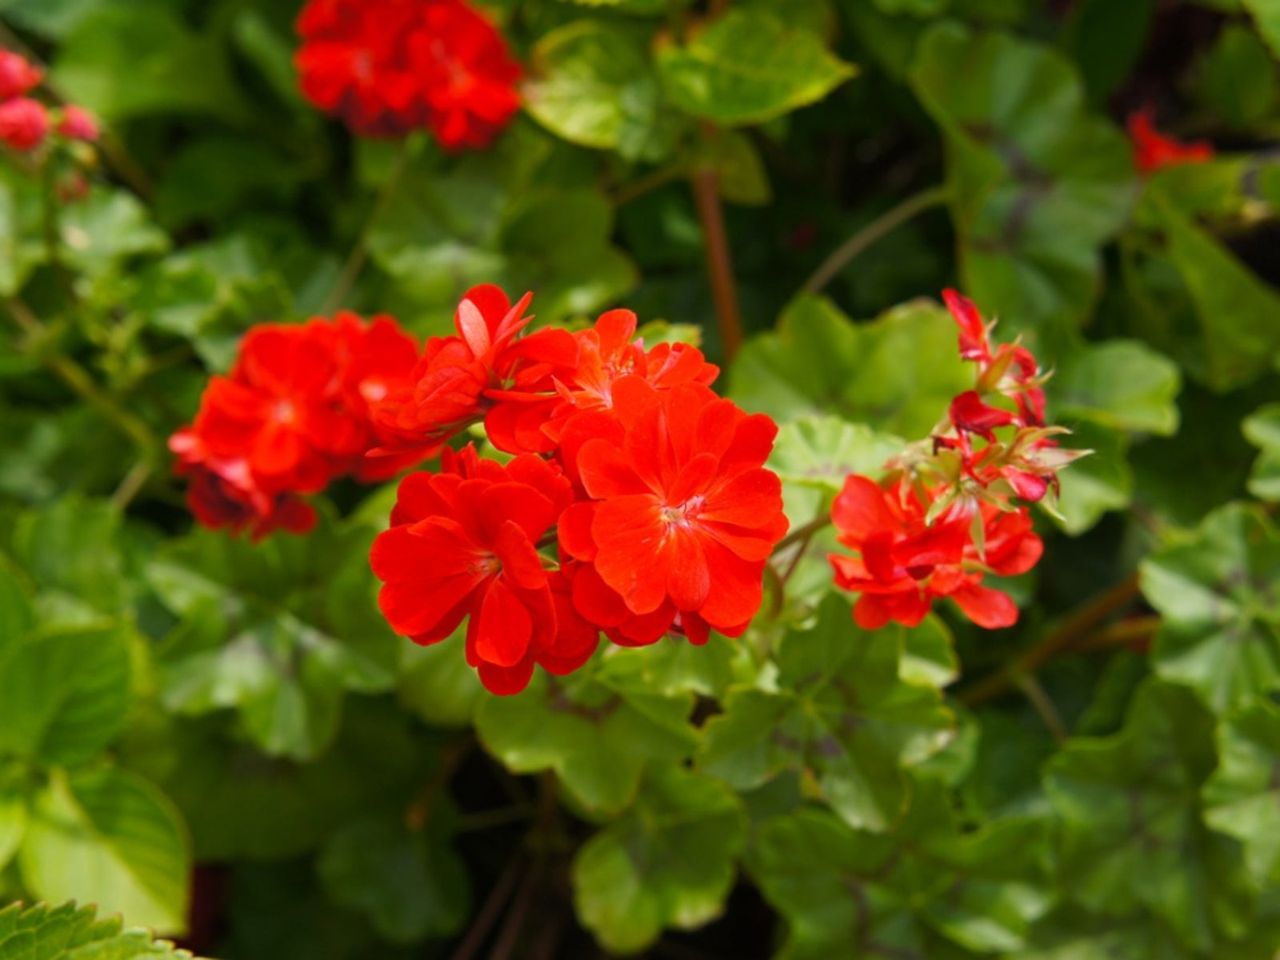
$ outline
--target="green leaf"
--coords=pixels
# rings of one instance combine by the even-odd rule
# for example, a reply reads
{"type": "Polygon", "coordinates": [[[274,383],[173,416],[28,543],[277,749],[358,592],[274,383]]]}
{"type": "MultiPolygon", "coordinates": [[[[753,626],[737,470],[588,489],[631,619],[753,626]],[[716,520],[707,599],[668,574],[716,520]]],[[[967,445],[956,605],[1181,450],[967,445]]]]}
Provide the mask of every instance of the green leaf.
{"type": "Polygon", "coordinates": [[[854,68],[831,55],[819,36],[803,28],[796,28],[769,12],[756,8],[731,10],[694,35],[685,45],[672,45],[658,51],[658,71],[668,97],[674,105],[692,115],[726,126],[762,123],[821,99],[856,72],[854,68]]]}
{"type": "Polygon", "coordinates": [[[268,753],[300,759],[314,758],[336,733],[345,691],[378,692],[391,688],[400,645],[378,613],[374,599],[376,585],[366,563],[372,531],[360,526],[324,524],[305,539],[279,535],[256,544],[205,531],[171,543],[148,566],[148,579],[166,607],[181,619],[158,658],[163,700],[169,710],[196,715],[220,709],[235,708],[250,737],[268,753]]]}
{"type": "Polygon", "coordinates": [[[85,105],[110,122],[159,113],[204,114],[233,122],[244,121],[252,116],[232,78],[224,50],[216,32],[196,33],[185,24],[177,10],[163,0],[142,0],[126,5],[102,4],[79,20],[60,45],[53,72],[53,81],[72,101],[85,105]]]}
{"type": "Polygon", "coordinates": [[[1061,884],[1074,900],[1095,912],[1122,917],[1143,906],[1161,916],[1188,945],[1206,950],[1214,941],[1214,915],[1230,908],[1236,885],[1217,875],[1224,850],[1200,824],[1199,791],[1215,762],[1212,718],[1188,689],[1151,679],[1137,692],[1123,730],[1110,737],[1072,739],[1047,767],[1046,789],[1059,819],[1061,884]]]}
{"type": "Polygon", "coordinates": [[[464,626],[450,640],[426,646],[404,643],[401,648],[401,659],[397,688],[399,703],[430,725],[438,727],[464,727],[470,725],[480,704],[487,695],[474,670],[458,652],[464,626]]]}
{"type": "Polygon", "coordinates": [[[8,164],[0,165],[0,294],[13,295],[21,289],[33,269],[44,261],[47,253],[43,240],[43,211],[40,181],[34,176],[28,175],[8,164]]]}
{"type": "Polygon", "coordinates": [[[24,882],[34,895],[49,900],[77,899],[96,903],[103,912],[120,912],[134,922],[166,932],[179,933],[185,928],[191,858],[187,836],[175,810],[156,788],[132,774],[106,766],[71,776],[54,775],[35,801],[18,857],[24,882]]]}
{"type": "Polygon", "coordinates": [[[649,774],[632,810],[593,836],[575,855],[572,871],[575,904],[579,917],[609,952],[633,954],[654,943],[664,928],[695,929],[720,915],[736,874],[736,859],[744,844],[745,820],[740,799],[724,785],[677,767],[656,767],[649,774]]]}
{"type": "Polygon", "coordinates": [[[644,675],[644,651],[615,648],[572,676],[560,680],[539,672],[525,692],[512,696],[487,698],[476,716],[477,733],[486,749],[515,773],[529,773],[552,769],[573,801],[593,816],[609,815],[624,809],[635,797],[644,769],[651,764],[678,761],[690,755],[696,746],[696,732],[686,721],[692,709],[692,697],[688,694],[667,696],[652,691],[644,675]]]}
{"type": "Polygon", "coordinates": [[[1064,531],[1075,537],[1092,528],[1106,512],[1125,509],[1130,503],[1135,489],[1133,472],[1127,461],[1127,443],[1124,434],[1086,423],[1072,428],[1073,432],[1064,442],[1068,447],[1094,451],[1091,455],[1075,462],[1059,473],[1060,491],[1056,506],[1061,519],[1054,518],[1064,531]]]}
{"type": "Polygon", "coordinates": [[[526,110],[551,132],[581,146],[615,150],[626,159],[656,161],[669,153],[678,130],[670,113],[663,111],[658,84],[647,53],[645,32],[614,23],[582,19],[544,34],[532,50],[530,69],[532,77],[524,87],[526,110]]]}
{"type": "MultiPolygon", "coordinates": [[[[317,865],[318,873],[331,899],[338,905],[365,915],[381,936],[393,943],[415,943],[427,938],[448,936],[458,931],[467,918],[469,898],[465,865],[449,847],[447,835],[442,829],[410,831],[401,819],[370,818],[351,823],[335,834],[322,849],[317,865]]],[[[433,819],[442,812],[435,807],[433,819]]]]}
{"type": "Polygon", "coordinates": [[[1182,382],[1176,364],[1137,341],[1110,340],[1084,349],[1069,356],[1050,383],[1050,397],[1056,417],[1084,419],[1113,430],[1171,436],[1177,432],[1179,422],[1176,398],[1182,382]]]}
{"type": "Polygon", "coordinates": [[[146,209],[141,202],[125,191],[95,187],[82,201],[63,207],[58,219],[61,254],[69,266],[77,268],[91,278],[101,277],[132,256],[165,252],[169,246],[168,236],[153,224],[146,209]]]}
{"type": "Polygon", "coordinates": [[[1254,464],[1249,481],[1249,491],[1261,500],[1280,501],[1280,404],[1271,404],[1261,408],[1243,421],[1242,426],[1245,437],[1252,443],[1260,448],[1261,452],[1254,464]]]}
{"type": "Polygon", "coordinates": [[[957,356],[954,322],[942,307],[924,300],[897,306],[870,323],[854,325],[825,298],[803,296],[794,301],[781,316],[776,331],[755,337],[746,344],[732,367],[729,395],[749,410],[769,413],[781,422],[806,415],[834,414],[846,420],[868,424],[877,432],[908,437],[924,437],[945,413],[953,396],[972,386],[972,372],[957,356]]]}
{"type": "Polygon", "coordinates": [[[25,637],[32,627],[35,621],[29,587],[10,566],[6,558],[0,555],[0,657],[10,647],[25,637]]]}
{"type": "Polygon", "coordinates": [[[4,870],[18,850],[25,832],[28,818],[28,783],[19,768],[9,768],[0,768],[0,871],[4,870]]]}
{"type": "Polygon", "coordinates": [[[1269,51],[1257,34],[1244,25],[1228,23],[1219,34],[1212,48],[1199,65],[1199,82],[1197,91],[1201,100],[1234,129],[1246,129],[1264,120],[1276,104],[1278,89],[1275,63],[1269,51]]]}
{"type": "Polygon", "coordinates": [[[73,902],[54,907],[44,904],[27,907],[17,902],[0,910],[0,956],[19,960],[134,960],[138,958],[189,960],[192,956],[188,951],[176,949],[170,942],[154,939],[148,930],[126,929],[118,916],[96,921],[94,906],[77,907],[73,902]]]}
{"type": "Polygon", "coordinates": [[[1164,618],[1152,653],[1157,674],[1193,687],[1216,711],[1246,705],[1280,687],[1280,535],[1261,513],[1241,504],[1229,504],[1208,515],[1193,536],[1184,538],[1150,555],[1140,568],[1143,594],[1164,618]]]}
{"type": "Polygon", "coordinates": [[[0,755],[11,754],[45,765],[75,765],[93,759],[113,741],[122,728],[130,703],[130,663],[127,642],[122,629],[110,625],[39,634],[0,650],[0,755]]]}
{"type": "Polygon", "coordinates": [[[728,202],[741,205],[756,206],[768,204],[772,198],[772,191],[763,159],[750,138],[734,130],[722,130],[703,144],[700,154],[701,160],[715,169],[720,194],[728,202]]]}
{"type": "MultiPolygon", "coordinates": [[[[722,778],[741,791],[756,788],[788,769],[802,774],[808,792],[821,799],[853,827],[877,831],[889,829],[906,811],[910,789],[904,770],[944,748],[953,733],[954,719],[936,690],[901,679],[905,630],[896,628],[867,633],[853,625],[849,604],[834,594],[822,602],[815,627],[807,632],[791,631],[785,636],[778,656],[778,690],[739,688],[730,692],[721,714],[709,720],[699,769],[722,778]]],[[[913,682],[923,679],[919,664],[912,662],[906,669],[913,682]]]]}
{"type": "Polygon", "coordinates": [[[1217,240],[1198,226],[1154,185],[1147,195],[1164,224],[1170,259],[1179,272],[1199,319],[1202,338],[1189,356],[1188,369],[1215,390],[1224,391],[1248,384],[1269,370],[1272,358],[1280,348],[1280,326],[1275,319],[1280,313],[1280,294],[1264,283],[1217,240]]]}
{"type": "Polygon", "coordinates": [[[1211,828],[1239,839],[1244,846],[1246,859],[1255,881],[1261,889],[1280,882],[1280,707],[1273,703],[1260,702],[1222,723],[1217,730],[1219,765],[1204,787],[1205,821],[1211,828]]]}
{"type": "Polygon", "coordinates": [[[780,428],[768,466],[777,473],[784,483],[817,490],[832,496],[838,493],[850,474],[877,476],[882,473],[888,460],[902,452],[905,442],[895,437],[880,433],[863,423],[852,423],[833,415],[810,415],[786,422],[780,428]]]}
{"type": "Polygon", "coordinates": [[[41,591],[40,599],[47,618],[54,604],[67,619],[98,621],[100,613],[115,616],[127,606],[130,589],[121,542],[120,514],[107,501],[65,497],[42,509],[24,512],[13,526],[13,546],[15,559],[23,566],[41,591]]]}
{"type": "Polygon", "coordinates": [[[1245,7],[1252,16],[1257,24],[1259,31],[1269,44],[1275,57],[1280,58],[1280,2],[1276,0],[1242,0],[1245,7]]]}
{"type": "Polygon", "coordinates": [[[786,918],[790,932],[781,956],[795,959],[849,956],[948,956],[929,928],[956,944],[977,952],[1010,951],[1017,956],[1030,926],[1052,903],[1039,861],[1044,840],[1043,823],[1025,819],[992,820],[976,831],[961,834],[941,786],[922,780],[907,818],[892,836],[851,829],[827,811],[808,808],[770,819],[758,828],[749,860],[751,871],[767,900],[786,918]]]}
{"type": "Polygon", "coordinates": [[[1078,64],[1089,95],[1096,103],[1109,95],[1127,78],[1143,52],[1155,7],[1154,0],[1134,0],[1119,4],[1106,0],[1085,0],[1071,9],[1064,35],[1065,47],[1072,60],[1078,64]]]}
{"type": "Polygon", "coordinates": [[[1062,345],[1084,320],[1097,294],[1101,248],[1126,222],[1136,188],[1128,143],[1109,123],[1086,112],[1081,82],[1070,63],[1048,48],[1000,33],[974,33],[951,22],[935,26],[922,40],[910,80],[916,92],[945,135],[953,218],[959,235],[963,286],[987,315],[999,317],[1062,345]]]}

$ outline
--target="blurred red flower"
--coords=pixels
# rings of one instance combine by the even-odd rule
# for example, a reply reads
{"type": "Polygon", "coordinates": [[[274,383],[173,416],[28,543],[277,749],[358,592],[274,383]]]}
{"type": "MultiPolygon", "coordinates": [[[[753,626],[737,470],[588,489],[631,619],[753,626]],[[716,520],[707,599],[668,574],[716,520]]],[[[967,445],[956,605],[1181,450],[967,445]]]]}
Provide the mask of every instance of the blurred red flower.
{"type": "Polygon", "coordinates": [[[1131,113],[1127,120],[1127,129],[1133,146],[1135,167],[1143,174],[1148,174],[1167,166],[1208,161],[1214,157],[1215,152],[1211,143],[1201,140],[1185,143],[1161,134],[1155,126],[1153,109],[1148,106],[1131,113]]]}

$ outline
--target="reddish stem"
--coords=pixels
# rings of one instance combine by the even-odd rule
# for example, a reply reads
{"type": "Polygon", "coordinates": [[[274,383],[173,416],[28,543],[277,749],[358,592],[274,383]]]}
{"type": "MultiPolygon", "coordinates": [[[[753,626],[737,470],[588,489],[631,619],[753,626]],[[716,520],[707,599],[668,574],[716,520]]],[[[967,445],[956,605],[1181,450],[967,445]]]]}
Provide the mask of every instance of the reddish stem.
{"type": "Polygon", "coordinates": [[[742,321],[738,303],[727,234],[725,228],[718,186],[718,175],[715,169],[703,166],[692,174],[693,192],[699,218],[703,231],[708,271],[719,330],[726,358],[731,360],[741,347],[743,340],[742,321]]]}

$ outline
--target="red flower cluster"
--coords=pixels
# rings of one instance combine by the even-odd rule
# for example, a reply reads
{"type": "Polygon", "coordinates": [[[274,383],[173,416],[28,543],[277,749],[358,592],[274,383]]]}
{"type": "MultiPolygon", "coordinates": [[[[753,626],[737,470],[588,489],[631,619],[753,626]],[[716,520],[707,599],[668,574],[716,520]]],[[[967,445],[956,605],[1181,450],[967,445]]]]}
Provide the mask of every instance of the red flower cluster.
{"type": "Polygon", "coordinates": [[[20,55],[10,50],[0,49],[0,143],[15,151],[26,153],[34,151],[45,143],[52,129],[67,140],[96,141],[99,132],[96,122],[88,111],[73,105],[52,112],[39,101],[26,95],[42,81],[43,71],[20,55]]]}
{"type": "Polygon", "coordinates": [[[442,640],[468,616],[466,655],[488,688],[502,694],[524,689],[536,664],[554,673],[569,673],[592,655],[601,631],[620,645],[650,644],[674,630],[701,644],[711,630],[740,635],[761,604],[763,564],[786,531],[779,478],[764,468],[777,428],[767,417],[748,415],[707,388],[718,372],[694,346],[664,343],[648,349],[635,337],[636,317],[627,311],[611,311],[585,331],[545,330],[526,335],[528,297],[514,305],[494,286],[470,291],[456,313],[457,335],[430,341],[406,388],[388,397],[373,414],[389,452],[421,450],[483,420],[493,445],[515,456],[506,466],[478,457],[472,448],[447,456],[441,473],[413,475],[402,482],[391,526],[373,545],[372,568],[384,583],[379,605],[396,631],[424,644],[442,640]]]}
{"type": "Polygon", "coordinates": [[[1057,486],[1057,470],[1084,454],[1059,448],[1054,437],[1066,431],[1045,425],[1044,377],[1030,351],[1018,344],[991,344],[989,326],[971,301],[950,289],[943,296],[958,327],[960,356],[976,365],[975,387],[956,396],[934,434],[890,462],[884,486],[864,476],[849,476],[831,511],[841,541],[858,555],[831,554],[837,586],[862,594],[854,608],[854,619],[865,629],[876,629],[891,621],[910,626],[918,625],[937,598],[951,598],[974,623],[989,629],[1015,624],[1019,611],[1008,596],[982,584],[985,574],[1009,576],[1028,572],[1042,556],[1043,543],[1033,531],[1028,509],[1015,501],[1038,502],[1057,486]]]}
{"type": "Polygon", "coordinates": [[[388,395],[402,389],[419,356],[418,345],[385,315],[367,323],[347,312],[331,320],[315,319],[300,325],[264,324],[253,329],[243,341],[231,375],[210,380],[194,423],[174,434],[169,444],[178,459],[178,472],[189,477],[188,501],[195,518],[208,527],[226,527],[260,537],[278,528],[301,533],[314,525],[314,512],[299,495],[318,492],[339,476],[350,475],[362,482],[376,482],[392,476],[431,451],[421,450],[399,456],[377,456],[371,410],[388,395]]]}
{"type": "Polygon", "coordinates": [[[1140,173],[1149,174],[1165,166],[1204,162],[1212,159],[1215,154],[1212,144],[1204,140],[1183,143],[1160,133],[1154,124],[1154,110],[1148,106],[1129,114],[1127,128],[1133,146],[1135,166],[1140,173]]]}
{"type": "Polygon", "coordinates": [[[506,126],[520,106],[516,85],[521,72],[500,33],[464,0],[309,0],[296,22],[303,42],[295,58],[304,95],[322,110],[340,116],[357,135],[392,138],[420,128],[428,128],[448,150],[484,147],[506,126]]]}

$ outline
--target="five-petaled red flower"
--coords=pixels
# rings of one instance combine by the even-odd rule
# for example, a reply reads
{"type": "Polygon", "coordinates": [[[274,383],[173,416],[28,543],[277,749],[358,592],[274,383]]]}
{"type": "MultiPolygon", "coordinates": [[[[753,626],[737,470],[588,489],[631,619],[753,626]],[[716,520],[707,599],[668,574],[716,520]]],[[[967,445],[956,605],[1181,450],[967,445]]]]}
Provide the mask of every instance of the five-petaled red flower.
{"type": "Polygon", "coordinates": [[[444,147],[453,149],[485,147],[510,121],[520,105],[516,87],[521,71],[499,32],[464,0],[310,0],[299,15],[297,26],[303,42],[295,58],[303,93],[320,108],[341,117],[356,134],[377,137],[400,136],[414,129],[429,128],[444,147]]]}
{"type": "MultiPolygon", "coordinates": [[[[661,392],[641,377],[629,376],[614,382],[612,416],[595,414],[599,434],[580,443],[573,458],[588,499],[574,504],[560,521],[560,543],[568,556],[592,566],[599,579],[588,587],[604,586],[618,596],[630,615],[676,621],[693,642],[704,642],[710,626],[729,636],[739,636],[761,605],[763,566],[787,528],[778,476],[763,467],[778,429],[770,417],[748,414],[699,384],[685,384],[661,392]]],[[[599,594],[582,601],[587,610],[604,606],[599,594]]]]}
{"type": "Polygon", "coordinates": [[[373,571],[384,583],[379,598],[381,609],[395,630],[421,644],[435,643],[449,636],[467,616],[466,657],[490,690],[511,694],[527,686],[535,663],[557,674],[578,668],[595,651],[599,632],[581,622],[567,601],[567,585],[545,567],[537,548],[573,497],[571,485],[554,464],[533,455],[521,455],[504,466],[478,457],[471,446],[458,455],[447,455],[440,473],[415,473],[401,482],[391,528],[376,539],[371,556],[373,571]]]}

